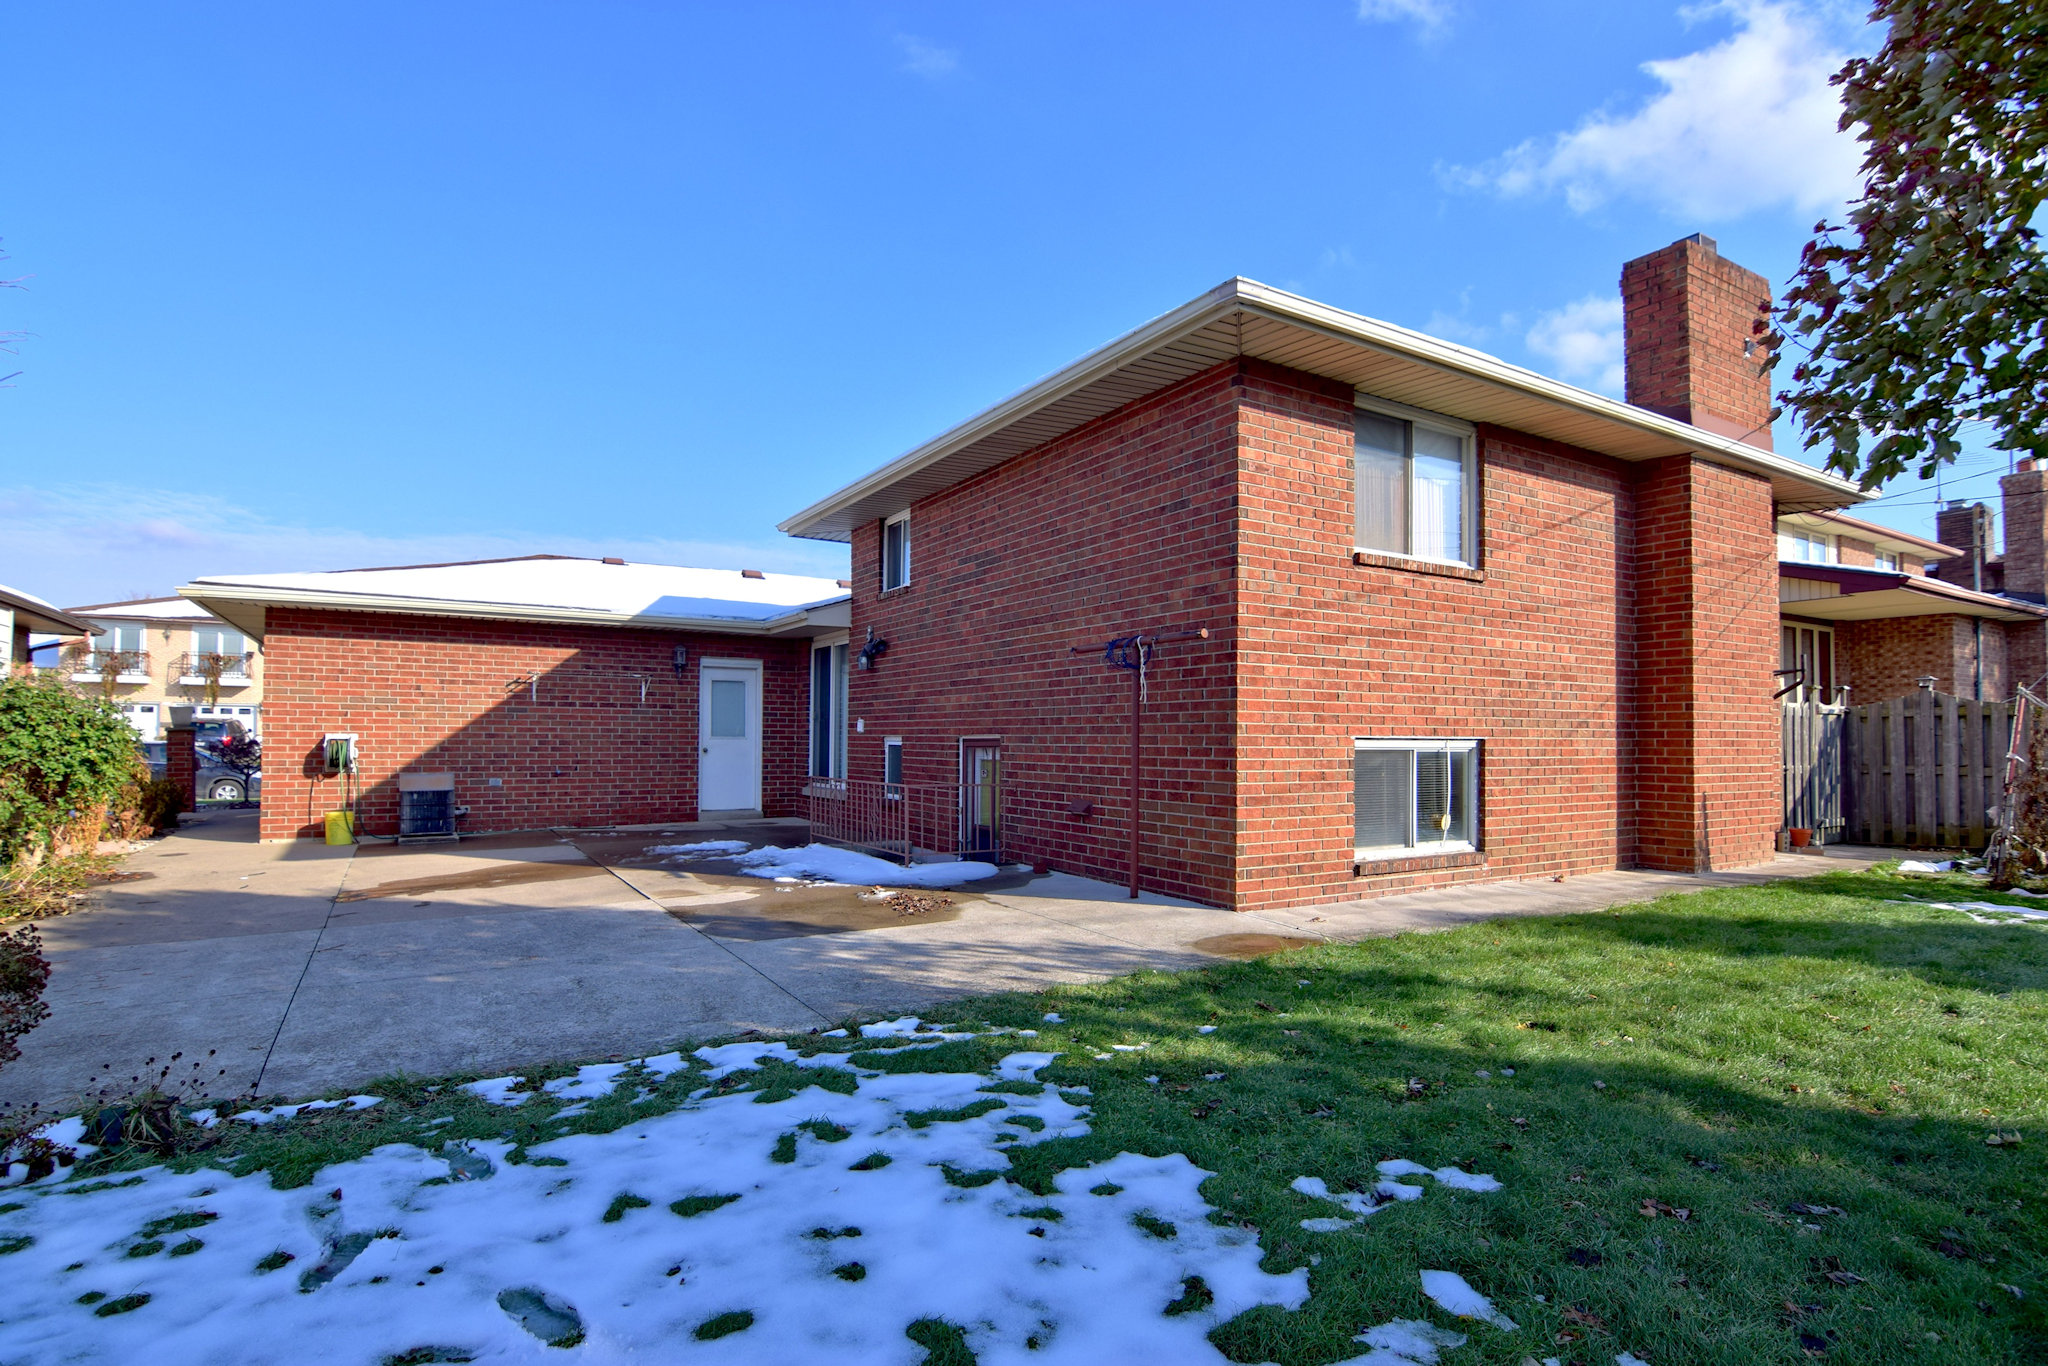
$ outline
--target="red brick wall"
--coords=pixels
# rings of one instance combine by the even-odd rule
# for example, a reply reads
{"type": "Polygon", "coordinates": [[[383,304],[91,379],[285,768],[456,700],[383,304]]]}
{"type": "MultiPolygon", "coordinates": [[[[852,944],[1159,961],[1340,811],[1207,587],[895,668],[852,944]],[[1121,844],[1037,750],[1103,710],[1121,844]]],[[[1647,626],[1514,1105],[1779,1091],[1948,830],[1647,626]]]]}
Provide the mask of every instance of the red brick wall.
{"type": "MultiPolygon", "coordinates": [[[[1835,633],[1837,681],[1851,685],[1850,701],[1857,705],[1898,699],[1916,691],[1921,676],[1933,676],[1936,691],[1966,698],[1975,697],[1978,632],[1971,617],[1945,614],[1838,623],[1835,633]]],[[[1984,698],[1994,700],[2011,699],[2014,673],[2010,665],[2009,631],[2025,640],[2038,637],[2040,627],[1987,621],[1982,624],[1984,698]]]]}
{"type": "Polygon", "coordinates": [[[186,727],[170,727],[165,731],[166,747],[166,778],[177,785],[183,794],[182,811],[196,811],[198,790],[197,777],[198,767],[196,745],[196,730],[186,727]]]}
{"type": "Polygon", "coordinates": [[[397,833],[397,773],[404,770],[455,773],[455,802],[470,812],[457,824],[465,832],[693,819],[696,814],[698,663],[706,656],[764,661],[763,788],[767,814],[791,814],[805,764],[807,641],[763,641],[755,638],[280,608],[268,613],[261,834],[267,839],[320,835],[323,812],[341,805],[341,782],[319,772],[320,736],[347,730],[362,736],[360,830],[369,835],[397,833]],[[687,678],[678,682],[671,652],[678,643],[689,647],[687,678]]]}
{"type": "Polygon", "coordinates": [[[1638,827],[1638,861],[1646,867],[1676,870],[1740,867],[1769,859],[1780,816],[1779,725],[1772,696],[1778,649],[1777,571],[1770,485],[1763,479],[1679,455],[1649,464],[1638,485],[1636,602],[1639,628],[1632,743],[1628,755],[1638,827]]]}
{"type": "Polygon", "coordinates": [[[1212,639],[1163,647],[1150,672],[1142,830],[1147,886],[1215,904],[1230,897],[1236,835],[1231,808],[1233,541],[1236,495],[1235,365],[1222,365],[913,506],[910,582],[885,596],[879,592],[879,528],[871,524],[853,537],[853,643],[858,650],[870,628],[890,646],[874,669],[852,673],[849,712],[865,729],[849,737],[849,777],[880,780],[885,736],[904,737],[904,780],[913,785],[957,782],[962,737],[1000,737],[1010,821],[1005,844],[1027,861],[1121,881],[1129,829],[1129,674],[1103,664],[1101,642],[1139,630],[1206,625],[1212,639]],[[1090,815],[1069,815],[1068,802],[1092,803],[1090,815]]]}
{"type": "Polygon", "coordinates": [[[1241,909],[1380,894],[1465,880],[1612,869],[1631,860],[1633,833],[1622,802],[1623,706],[1633,649],[1629,566],[1634,553],[1631,482],[1618,463],[1515,432],[1483,427],[1479,433],[1481,557],[1477,574],[1449,575],[1353,561],[1352,394],[1348,387],[1288,372],[1260,371],[1246,387],[1242,419],[1238,752],[1241,909]],[[1478,738],[1482,743],[1482,854],[1353,864],[1353,737],[1478,738]]]}
{"type": "Polygon", "coordinates": [[[1753,445],[1771,447],[1771,380],[1761,369],[1767,351],[1752,326],[1766,315],[1758,308],[1772,297],[1767,279],[1720,256],[1711,239],[1688,238],[1624,264],[1621,280],[1625,317],[1626,400],[1753,445]]]}
{"type": "Polygon", "coordinates": [[[962,736],[1001,736],[1013,817],[1007,846],[1028,861],[1120,880],[1125,866],[1128,678],[1067,647],[1143,628],[1206,624],[1212,641],[1169,647],[1155,664],[1149,710],[1143,864],[1146,887],[1238,908],[1304,903],[1470,879],[1598,870],[1636,863],[1646,819],[1662,866],[1735,866],[1768,858],[1777,821],[1776,718],[1770,699],[1778,623],[1772,506],[1767,482],[1683,459],[1646,472],[1532,436],[1480,429],[1482,558],[1477,572],[1353,563],[1352,392],[1341,384],[1248,361],[1226,363],[912,507],[912,584],[880,594],[876,525],[854,536],[854,643],[872,627],[890,651],[852,683],[851,777],[879,778],[885,736],[904,736],[907,782],[954,782],[962,736]],[[1473,737],[1482,741],[1482,854],[1353,867],[1351,765],[1353,736],[1473,737]],[[1657,631],[1656,684],[1639,686],[1639,634],[1657,631]],[[1659,546],[1654,594],[1639,587],[1638,546],[1659,546]],[[1089,817],[1065,815],[1067,801],[1094,803],[1089,817]]]}

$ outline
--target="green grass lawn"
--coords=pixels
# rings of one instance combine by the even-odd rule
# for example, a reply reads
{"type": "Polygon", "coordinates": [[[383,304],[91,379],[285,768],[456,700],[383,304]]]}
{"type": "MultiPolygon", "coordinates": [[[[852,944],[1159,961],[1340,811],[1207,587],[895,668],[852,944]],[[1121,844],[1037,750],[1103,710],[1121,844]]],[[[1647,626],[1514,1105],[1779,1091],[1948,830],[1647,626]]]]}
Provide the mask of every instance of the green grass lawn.
{"type": "MultiPolygon", "coordinates": [[[[1042,1191],[1053,1172],[1128,1151],[1183,1154],[1217,1174],[1204,1191],[1221,1216],[1260,1228],[1269,1271],[1311,1266],[1312,1297],[1298,1313],[1259,1309],[1221,1326],[1212,1338],[1232,1360],[1310,1366],[1359,1355],[1353,1334],[1394,1317],[1428,1318],[1417,1270],[1456,1270],[1522,1326],[1516,1334],[1478,1328],[1445,1366],[1556,1358],[1604,1365],[1625,1348],[1654,1363],[2015,1362],[2048,1360],[2048,1128],[2048,925],[1991,925],[1898,898],[1992,899],[1970,880],[1838,874],[1671,898],[1615,912],[1495,922],[1447,932],[1304,950],[1253,962],[947,1005],[937,1018],[1039,1029],[1036,1046],[1064,1053],[1046,1078],[1093,1089],[1093,1134],[1014,1149],[1012,1179],[1042,1191]],[[1506,1189],[1394,1204],[1343,1233],[1306,1233],[1300,1221],[1338,1211],[1288,1188],[1301,1175],[1369,1190],[1375,1161],[1393,1156],[1497,1175],[1506,1189]]],[[[431,1136],[543,1135],[626,1122],[625,1100],[599,1102],[564,1126],[537,1104],[506,1112],[410,1081],[375,1085],[386,1105],[239,1133],[193,1160],[268,1166],[281,1183],[308,1181],[319,1163],[420,1136],[422,1118],[454,1115],[431,1136]]],[[[890,1060],[906,1070],[984,1067],[1019,1043],[989,1038],[890,1060]]],[[[851,1084],[851,1079],[777,1065],[730,1078],[730,1088],[851,1084]]],[[[679,1074],[662,1087],[676,1102],[702,1079],[679,1074]]]]}

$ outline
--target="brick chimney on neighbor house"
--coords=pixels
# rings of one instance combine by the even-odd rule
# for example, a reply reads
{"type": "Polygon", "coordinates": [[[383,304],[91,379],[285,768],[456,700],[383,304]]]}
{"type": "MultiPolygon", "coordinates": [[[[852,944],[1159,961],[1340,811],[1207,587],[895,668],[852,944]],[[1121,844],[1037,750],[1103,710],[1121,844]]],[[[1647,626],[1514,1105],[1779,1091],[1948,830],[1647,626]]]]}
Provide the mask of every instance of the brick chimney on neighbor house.
{"type": "Polygon", "coordinates": [[[1771,449],[1772,398],[1766,335],[1754,325],[1768,320],[1771,292],[1767,279],[1720,256],[1714,238],[1696,234],[1626,263],[1621,274],[1625,341],[1626,399],[1630,403],[1764,449],[1771,449]]]}
{"type": "MultiPolygon", "coordinates": [[[[2008,595],[2039,603],[2048,601],[2048,472],[2038,468],[2032,459],[2020,459],[2014,473],[2001,478],[2004,523],[2003,590],[2008,595]]],[[[2032,685],[2033,676],[2021,680],[2032,685]]]]}
{"type": "Polygon", "coordinates": [[[2002,566],[1992,552],[1992,518],[1990,508],[1983,502],[1967,503],[1961,500],[1953,500],[1938,510],[1936,520],[1936,541],[1965,552],[1961,557],[1932,561],[1928,570],[1930,575],[1961,587],[1990,592],[2000,591],[2002,566]]]}

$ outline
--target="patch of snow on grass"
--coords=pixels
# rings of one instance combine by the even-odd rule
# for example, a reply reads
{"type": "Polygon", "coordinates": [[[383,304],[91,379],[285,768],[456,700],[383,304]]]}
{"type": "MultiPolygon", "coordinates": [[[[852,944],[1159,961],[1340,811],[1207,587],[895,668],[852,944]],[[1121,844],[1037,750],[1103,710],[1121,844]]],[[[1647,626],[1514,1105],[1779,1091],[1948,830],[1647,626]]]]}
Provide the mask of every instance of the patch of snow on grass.
{"type": "Polygon", "coordinates": [[[999,871],[995,865],[970,861],[914,865],[907,867],[854,851],[814,843],[799,849],[766,847],[741,855],[734,864],[742,874],[765,879],[805,879],[849,885],[925,888],[951,888],[993,876],[999,871]]]}
{"type": "MultiPolygon", "coordinates": [[[[1207,1332],[1257,1304],[1297,1310],[1309,1298],[1308,1270],[1264,1273],[1257,1232],[1214,1223],[1200,1184],[1210,1175],[1181,1155],[1119,1157],[1057,1173],[1046,1196],[999,1179],[971,1187],[948,1183],[951,1172],[1009,1171],[1011,1149],[1088,1132],[1087,1114],[1051,1087],[956,1121],[929,1118],[986,1104],[988,1072],[864,1075],[850,1096],[813,1088],[769,1104],[752,1094],[715,1097],[611,1131],[536,1143],[517,1161],[510,1141],[470,1142],[489,1179],[450,1180],[449,1158],[399,1142],[324,1169],[307,1185],[278,1191],[267,1173],[144,1171],[137,1183],[70,1196],[62,1184],[27,1188],[20,1208],[0,1216],[0,1236],[30,1240],[10,1255],[0,1294],[10,1360],[79,1362],[296,1360],[307,1343],[343,1344],[350,1360],[374,1361],[437,1349],[481,1361],[546,1363],[560,1355],[542,1341],[562,1324],[579,1324],[592,1360],[825,1361],[851,1366],[912,1360],[905,1327],[927,1317],[966,1325],[967,1344],[983,1362],[1222,1361],[1207,1332]],[[151,1220],[206,1213],[191,1255],[126,1255],[151,1220]],[[131,1311],[99,1318],[75,1302],[85,1293],[146,1299],[131,1311]],[[744,1312],[752,1324],[712,1343],[692,1340],[698,1325],[744,1312]],[[1200,1276],[1214,1303],[1168,1317],[1189,1276],[1200,1276]],[[1019,1137],[1006,1123],[1029,1115],[1044,1127],[1019,1137]]],[[[1030,1070],[1016,1054],[996,1071],[1030,1070]]]]}
{"type": "Polygon", "coordinates": [[[1007,1055],[995,1065],[995,1074],[1002,1080],[1036,1080],[1036,1072],[1054,1061],[1060,1055],[1055,1052],[1016,1052],[1007,1055]]]}
{"type": "Polygon", "coordinates": [[[543,1090],[549,1095],[564,1099],[587,1100],[599,1098],[609,1094],[616,1087],[618,1076],[626,1070],[627,1063],[602,1063],[582,1066],[573,1077],[558,1078],[544,1083],[543,1090]]]}
{"type": "Polygon", "coordinates": [[[1460,1347],[1468,1341],[1466,1335],[1438,1327],[1425,1321],[1397,1319],[1359,1334],[1353,1341],[1371,1346],[1374,1350],[1360,1357],[1353,1358],[1336,1366],[1435,1366],[1440,1350],[1460,1347]]]}
{"type": "Polygon", "coordinates": [[[513,1086],[523,1083],[524,1078],[515,1076],[479,1080],[464,1084],[457,1089],[477,1096],[492,1104],[509,1107],[524,1104],[532,1093],[525,1091],[513,1091],[513,1086]]]}
{"type": "Polygon", "coordinates": [[[1983,902],[1945,903],[1914,901],[1893,904],[1909,904],[1964,913],[1977,922],[1991,924],[2008,923],[2012,920],[2048,921],[2048,909],[2043,909],[1983,902]]]}
{"type": "Polygon", "coordinates": [[[910,1037],[916,1035],[922,1022],[919,1017],[907,1016],[893,1020],[860,1026],[859,1034],[864,1038],[910,1037]]]}
{"type": "Polygon", "coordinates": [[[1422,1175],[1430,1176],[1443,1185],[1476,1192],[1490,1192],[1502,1189],[1502,1184],[1491,1175],[1467,1173],[1456,1167],[1449,1166],[1436,1169],[1430,1169],[1407,1159],[1394,1159],[1378,1162],[1377,1170],[1387,1177],[1422,1175]]]}
{"type": "Polygon", "coordinates": [[[688,1065],[682,1054],[676,1051],[640,1059],[638,1064],[649,1073],[658,1078],[664,1078],[674,1073],[685,1069],[688,1065]]]}
{"type": "Polygon", "coordinates": [[[1506,1331],[1517,1331],[1518,1325],[1494,1308],[1490,1300],[1471,1286],[1463,1277],[1453,1272],[1438,1270],[1424,1270],[1419,1273],[1424,1294],[1441,1308],[1457,1317],[1476,1319],[1506,1331]]]}
{"type": "Polygon", "coordinates": [[[1921,874],[1936,874],[1950,872],[1954,866],[1953,861],[1930,862],[1910,859],[1900,861],[1896,871],[1902,874],[1916,873],[1921,874]]]}
{"type": "Polygon", "coordinates": [[[233,1114],[230,1118],[257,1126],[291,1118],[301,1112],[343,1108],[358,1110],[380,1103],[381,1097],[358,1095],[339,1100],[327,1100],[308,1102],[295,1105],[269,1106],[233,1114]]]}

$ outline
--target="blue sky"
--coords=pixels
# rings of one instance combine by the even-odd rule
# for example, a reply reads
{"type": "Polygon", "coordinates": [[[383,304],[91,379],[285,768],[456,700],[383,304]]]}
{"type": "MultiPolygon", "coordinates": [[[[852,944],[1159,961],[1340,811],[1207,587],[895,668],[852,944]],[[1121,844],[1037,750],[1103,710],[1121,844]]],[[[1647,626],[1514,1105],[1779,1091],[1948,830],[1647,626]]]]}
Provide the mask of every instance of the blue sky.
{"type": "MultiPolygon", "coordinates": [[[[1754,0],[1683,7],[1663,0],[1332,0],[1328,3],[990,4],[17,4],[4,17],[9,121],[0,240],[26,290],[0,290],[0,331],[22,331],[0,410],[0,580],[69,604],[167,590],[197,573],[333,568],[545,550],[839,575],[844,548],[782,537],[775,521],[1066,361],[1237,273],[1453,338],[1596,388],[1618,390],[1617,272],[1624,259],[1703,229],[1732,257],[1782,281],[1814,220],[1853,188],[1854,144],[1837,133],[1825,75],[1870,35],[1840,0],[1754,0]]],[[[1931,493],[1915,483],[1885,519],[1926,529],[1931,493]]]]}

